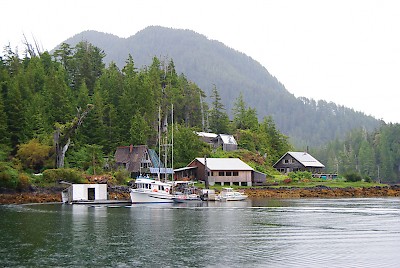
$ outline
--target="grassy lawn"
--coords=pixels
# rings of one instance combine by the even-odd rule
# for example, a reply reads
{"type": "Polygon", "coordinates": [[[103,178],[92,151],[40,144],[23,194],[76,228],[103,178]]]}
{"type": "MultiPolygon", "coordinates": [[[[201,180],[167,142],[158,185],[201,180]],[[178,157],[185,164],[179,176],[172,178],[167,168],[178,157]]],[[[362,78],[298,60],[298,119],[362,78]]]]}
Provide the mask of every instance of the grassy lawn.
{"type": "MultiPolygon", "coordinates": [[[[267,186],[273,188],[296,187],[303,188],[307,187],[324,186],[332,188],[344,188],[351,187],[355,188],[368,187],[383,186],[387,186],[386,184],[382,184],[374,182],[366,182],[362,181],[354,182],[347,182],[344,178],[330,179],[329,180],[325,179],[319,179],[315,178],[310,180],[305,180],[293,181],[289,183],[285,182],[285,179],[287,179],[287,176],[278,174],[271,178],[267,178],[267,186]]],[[[244,189],[250,187],[242,186],[235,186],[237,185],[231,186],[227,185],[223,186],[220,185],[210,186],[210,188],[218,191],[225,187],[231,187],[235,189],[244,189]]],[[[203,188],[205,187],[204,183],[196,183],[195,186],[199,188],[203,188]]],[[[252,188],[261,188],[266,186],[252,186],[252,188]]]]}

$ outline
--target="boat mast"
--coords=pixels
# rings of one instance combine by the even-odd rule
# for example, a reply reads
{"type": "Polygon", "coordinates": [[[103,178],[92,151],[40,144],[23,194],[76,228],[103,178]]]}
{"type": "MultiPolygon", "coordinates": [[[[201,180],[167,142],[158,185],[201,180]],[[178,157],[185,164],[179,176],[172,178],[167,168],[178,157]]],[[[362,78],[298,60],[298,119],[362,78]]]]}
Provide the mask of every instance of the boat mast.
{"type": "Polygon", "coordinates": [[[172,128],[171,133],[171,161],[172,177],[172,181],[174,181],[174,165],[173,167],[174,161],[174,128],[174,107],[172,103],[171,114],[171,124],[172,128]]]}
{"type": "Polygon", "coordinates": [[[160,175],[161,177],[161,157],[160,159],[161,151],[161,105],[159,106],[158,117],[158,143],[159,147],[158,152],[158,162],[159,160],[158,167],[158,180],[161,180],[160,175]]]}

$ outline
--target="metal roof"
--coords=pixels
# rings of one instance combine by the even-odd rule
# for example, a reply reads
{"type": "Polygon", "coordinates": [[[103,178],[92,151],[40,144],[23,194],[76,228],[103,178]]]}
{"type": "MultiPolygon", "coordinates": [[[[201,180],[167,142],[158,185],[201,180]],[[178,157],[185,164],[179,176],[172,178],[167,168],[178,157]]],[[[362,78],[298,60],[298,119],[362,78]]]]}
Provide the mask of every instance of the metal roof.
{"type": "Polygon", "coordinates": [[[216,138],[218,135],[214,133],[200,132],[196,132],[197,135],[203,137],[212,138],[216,138]]]}
{"type": "Polygon", "coordinates": [[[232,144],[237,145],[237,143],[234,137],[232,136],[234,135],[223,134],[219,134],[219,135],[221,138],[224,144],[232,144]]]}
{"type": "MultiPolygon", "coordinates": [[[[225,170],[250,171],[255,170],[238,158],[206,158],[207,164],[207,168],[210,170],[225,170]]],[[[204,158],[196,158],[197,161],[204,165],[204,158]]]]}

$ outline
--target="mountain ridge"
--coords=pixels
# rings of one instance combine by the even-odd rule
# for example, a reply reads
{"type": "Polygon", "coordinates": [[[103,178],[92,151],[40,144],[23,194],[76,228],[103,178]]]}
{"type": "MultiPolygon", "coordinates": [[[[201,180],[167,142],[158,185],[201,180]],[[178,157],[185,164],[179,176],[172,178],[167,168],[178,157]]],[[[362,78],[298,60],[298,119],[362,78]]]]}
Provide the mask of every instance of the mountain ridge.
{"type": "Polygon", "coordinates": [[[323,100],[316,101],[302,97],[297,98],[285,88],[283,84],[264,67],[261,63],[241,52],[227,46],[220,41],[208,39],[206,36],[187,29],[176,29],[157,26],[150,26],[125,39],[112,34],[95,31],[85,31],[77,34],[63,42],[73,45],[85,40],[102,49],[107,54],[103,61],[108,65],[112,60],[120,69],[124,66],[129,54],[133,57],[136,67],[142,68],[151,64],[153,56],[162,59],[172,59],[178,73],[182,73],[190,80],[197,84],[209,97],[213,84],[217,87],[228,114],[230,114],[235,100],[241,92],[248,106],[256,109],[259,117],[272,116],[281,132],[289,136],[297,147],[304,147],[310,145],[320,145],[336,138],[341,138],[352,129],[361,127],[371,131],[376,128],[382,123],[377,119],[358,111],[323,100]]]}

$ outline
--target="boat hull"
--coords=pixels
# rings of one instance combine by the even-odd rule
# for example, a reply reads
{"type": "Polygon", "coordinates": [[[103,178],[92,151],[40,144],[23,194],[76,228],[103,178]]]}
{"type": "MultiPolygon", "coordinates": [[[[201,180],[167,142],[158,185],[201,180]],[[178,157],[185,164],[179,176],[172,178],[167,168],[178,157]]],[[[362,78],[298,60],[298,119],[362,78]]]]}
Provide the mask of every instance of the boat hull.
{"type": "Polygon", "coordinates": [[[130,190],[130,195],[132,203],[173,203],[173,195],[165,193],[149,192],[130,190]]]}

